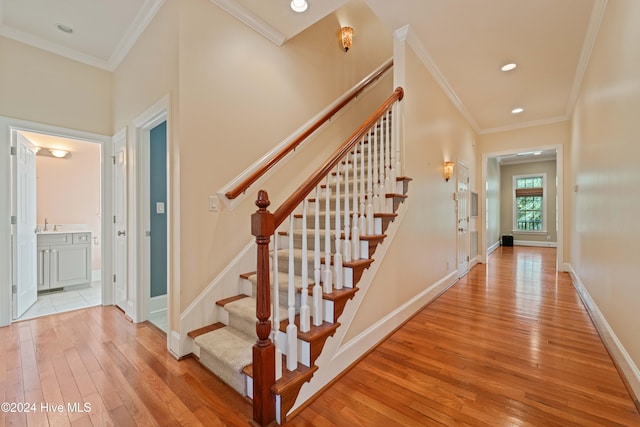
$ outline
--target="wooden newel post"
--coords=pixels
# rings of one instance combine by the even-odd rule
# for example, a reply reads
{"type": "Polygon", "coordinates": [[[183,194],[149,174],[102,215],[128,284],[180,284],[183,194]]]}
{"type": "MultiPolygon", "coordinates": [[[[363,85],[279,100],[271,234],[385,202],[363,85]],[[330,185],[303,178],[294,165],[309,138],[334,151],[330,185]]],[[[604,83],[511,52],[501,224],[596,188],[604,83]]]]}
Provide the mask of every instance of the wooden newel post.
{"type": "Polygon", "coordinates": [[[270,237],[275,231],[274,215],[266,209],[270,204],[266,190],[260,190],[255,203],[259,210],[251,216],[251,223],[252,235],[256,237],[257,249],[257,291],[256,314],[257,320],[256,325],[257,341],[253,348],[253,415],[254,421],[263,426],[272,423],[275,419],[275,396],[270,389],[275,382],[275,347],[270,338],[271,327],[270,314],[270,280],[269,247],[270,237]]]}

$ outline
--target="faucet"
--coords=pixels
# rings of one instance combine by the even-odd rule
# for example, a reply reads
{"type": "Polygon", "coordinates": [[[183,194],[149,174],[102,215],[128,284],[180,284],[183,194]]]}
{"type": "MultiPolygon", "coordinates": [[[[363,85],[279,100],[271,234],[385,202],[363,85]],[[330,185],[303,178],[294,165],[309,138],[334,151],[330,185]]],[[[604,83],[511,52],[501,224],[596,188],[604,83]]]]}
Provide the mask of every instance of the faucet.
{"type": "Polygon", "coordinates": [[[44,219],[44,227],[43,231],[49,231],[47,230],[48,222],[46,216],[44,219]]]}

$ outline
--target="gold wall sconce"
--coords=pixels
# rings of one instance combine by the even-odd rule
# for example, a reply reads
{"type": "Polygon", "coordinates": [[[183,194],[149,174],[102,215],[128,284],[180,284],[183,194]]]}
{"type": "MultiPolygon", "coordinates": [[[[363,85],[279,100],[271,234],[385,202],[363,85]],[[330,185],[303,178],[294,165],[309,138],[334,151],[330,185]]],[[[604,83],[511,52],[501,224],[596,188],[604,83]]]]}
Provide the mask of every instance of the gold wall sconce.
{"type": "Polygon", "coordinates": [[[450,161],[445,161],[444,164],[443,174],[444,174],[445,181],[448,182],[451,178],[453,174],[454,166],[455,163],[450,161]]]}
{"type": "Polygon", "coordinates": [[[346,52],[351,48],[353,40],[354,31],[352,27],[351,27],[346,26],[341,28],[341,40],[342,46],[345,52],[346,52]]]}

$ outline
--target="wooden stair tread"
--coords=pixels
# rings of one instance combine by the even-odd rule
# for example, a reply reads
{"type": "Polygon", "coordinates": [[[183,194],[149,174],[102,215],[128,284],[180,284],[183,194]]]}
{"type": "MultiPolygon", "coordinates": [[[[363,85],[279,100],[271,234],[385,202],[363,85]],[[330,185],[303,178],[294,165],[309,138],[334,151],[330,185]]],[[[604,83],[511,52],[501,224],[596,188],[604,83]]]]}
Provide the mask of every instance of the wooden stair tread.
{"type": "MultiPolygon", "coordinates": [[[[297,334],[298,338],[304,341],[311,343],[318,340],[325,338],[334,334],[337,329],[340,325],[340,322],[333,323],[325,322],[324,321],[322,325],[318,326],[311,325],[310,331],[306,332],[301,332],[299,328],[300,322],[299,315],[296,315],[294,322],[298,328],[297,334]]],[[[279,330],[286,333],[286,328],[289,322],[287,319],[281,321],[279,330]]]]}
{"type": "Polygon", "coordinates": [[[193,339],[194,339],[199,336],[215,330],[217,330],[226,326],[224,323],[218,322],[211,325],[208,325],[204,327],[191,331],[187,333],[187,336],[193,339]]]}
{"type": "Polygon", "coordinates": [[[286,356],[283,356],[283,370],[282,377],[278,379],[271,389],[275,394],[280,395],[287,394],[288,391],[296,389],[296,392],[305,382],[309,381],[314,374],[318,370],[317,366],[308,367],[300,363],[298,363],[297,369],[290,371],[286,369],[286,356]]]}
{"type": "Polygon", "coordinates": [[[216,301],[216,305],[223,307],[227,304],[233,302],[249,297],[248,295],[240,294],[242,295],[238,295],[231,297],[227,298],[216,301]]]}
{"type": "Polygon", "coordinates": [[[345,298],[349,299],[352,298],[359,289],[360,288],[355,287],[351,288],[334,289],[331,293],[323,293],[323,298],[327,300],[334,301],[340,300],[345,298]]]}

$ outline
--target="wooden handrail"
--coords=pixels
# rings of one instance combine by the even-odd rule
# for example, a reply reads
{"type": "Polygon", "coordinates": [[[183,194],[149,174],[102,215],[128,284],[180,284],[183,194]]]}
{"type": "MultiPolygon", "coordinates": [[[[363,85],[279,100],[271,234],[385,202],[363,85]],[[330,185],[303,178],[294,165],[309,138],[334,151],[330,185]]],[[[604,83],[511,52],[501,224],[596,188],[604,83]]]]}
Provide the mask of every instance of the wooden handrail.
{"type": "Polygon", "coordinates": [[[244,192],[254,183],[287,155],[300,145],[305,140],[360,94],[368,87],[377,80],[387,71],[393,66],[393,60],[390,59],[377,70],[349,91],[338,104],[311,124],[292,141],[280,151],[272,158],[224,195],[228,198],[232,200],[236,198],[244,192]]]}
{"type": "Polygon", "coordinates": [[[352,136],[339,147],[324,164],[317,169],[307,180],[303,182],[293,194],[283,202],[281,206],[273,213],[274,217],[274,224],[276,228],[285,220],[304,199],[331,171],[339,162],[360,140],[368,130],[372,128],[383,115],[394,103],[403,99],[404,93],[403,88],[398,87],[388,99],[371,115],[367,119],[352,135],[352,136]]]}

